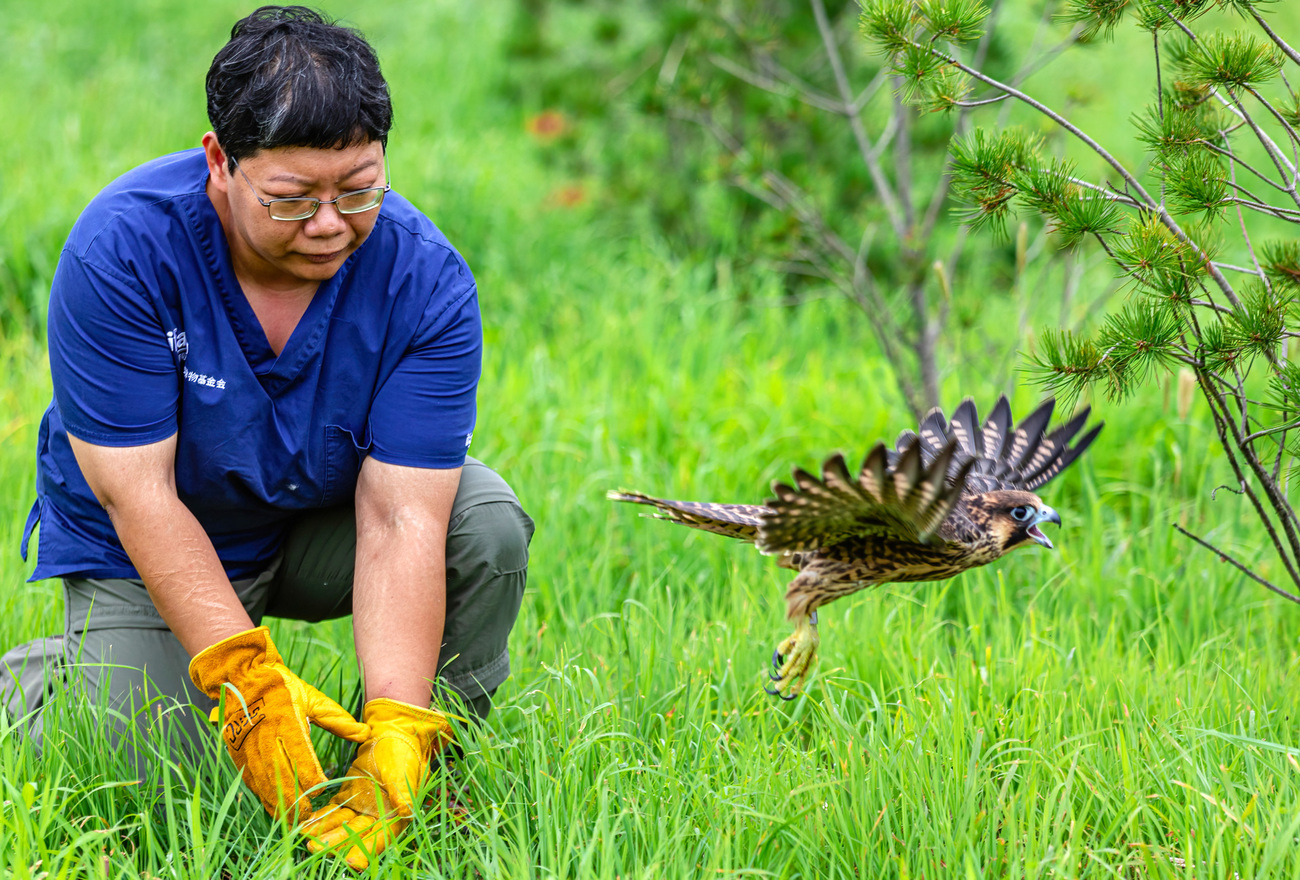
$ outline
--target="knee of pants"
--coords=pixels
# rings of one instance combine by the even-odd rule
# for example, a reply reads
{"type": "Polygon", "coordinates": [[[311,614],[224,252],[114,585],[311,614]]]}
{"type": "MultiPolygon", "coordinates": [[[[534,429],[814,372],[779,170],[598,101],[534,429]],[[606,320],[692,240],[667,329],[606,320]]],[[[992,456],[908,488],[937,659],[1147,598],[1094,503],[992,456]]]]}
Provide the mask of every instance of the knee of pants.
{"type": "Polygon", "coordinates": [[[528,550],[535,524],[516,502],[495,501],[475,505],[462,512],[450,525],[447,541],[448,590],[453,589],[453,581],[464,578],[474,580],[527,571],[528,550]]]}

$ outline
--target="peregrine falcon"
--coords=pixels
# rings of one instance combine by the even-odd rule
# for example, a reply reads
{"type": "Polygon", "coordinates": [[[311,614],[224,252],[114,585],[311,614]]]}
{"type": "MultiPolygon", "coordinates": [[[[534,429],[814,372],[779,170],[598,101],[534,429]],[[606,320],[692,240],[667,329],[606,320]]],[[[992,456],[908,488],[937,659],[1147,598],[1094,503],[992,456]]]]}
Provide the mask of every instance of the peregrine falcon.
{"type": "Polygon", "coordinates": [[[796,467],[792,485],[773,483],[774,497],[761,506],[665,500],[634,492],[610,491],[609,499],[655,506],[657,517],[753,543],[762,553],[777,556],[778,565],[798,572],[786,591],[787,617],[796,628],[774,651],[769,693],[791,700],[801,692],[818,649],[817,608],[842,596],[879,584],[941,580],[994,561],[1015,548],[1037,544],[1052,550],[1053,544],[1040,528],[1043,523],[1061,524],[1060,516],[1033,492],[1060,473],[1085,451],[1103,427],[1099,422],[1075,441],[1090,415],[1087,407],[1050,433],[1046,432],[1055,404],[1050,398],[1016,426],[1004,395],[982,426],[972,400],[963,401],[949,422],[938,408],[927,414],[917,432],[903,431],[892,449],[880,442],[870,450],[855,478],[838,452],[824,461],[821,479],[796,467]]]}

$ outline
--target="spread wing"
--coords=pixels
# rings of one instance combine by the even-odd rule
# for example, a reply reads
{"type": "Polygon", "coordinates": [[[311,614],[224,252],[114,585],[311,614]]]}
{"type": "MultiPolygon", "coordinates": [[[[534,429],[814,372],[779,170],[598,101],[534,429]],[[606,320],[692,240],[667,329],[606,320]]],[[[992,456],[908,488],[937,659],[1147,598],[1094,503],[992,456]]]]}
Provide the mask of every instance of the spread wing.
{"type": "Polygon", "coordinates": [[[939,528],[958,501],[973,461],[956,463],[957,443],[949,442],[926,462],[922,443],[914,439],[900,454],[887,449],[882,442],[870,451],[856,477],[851,476],[842,455],[836,454],[825,460],[821,480],[800,468],[794,471],[794,486],[774,482],[775,498],[769,501],[758,526],[758,547],[766,553],[798,552],[830,546],[853,537],[877,537],[918,544],[932,543],[939,528]]]}
{"type": "Polygon", "coordinates": [[[656,508],[655,517],[700,529],[752,542],[756,540],[761,515],[767,509],[758,505],[724,504],[669,500],[657,498],[636,492],[610,491],[606,496],[612,500],[652,505],[656,508]]]}
{"type": "Polygon", "coordinates": [[[1105,423],[1098,423],[1074,442],[1086,422],[1091,409],[1086,407],[1049,434],[1045,431],[1054,410],[1054,400],[1049,398],[1017,425],[1013,424],[1007,397],[1001,396],[988,419],[981,425],[974,403],[969,398],[962,402],[948,423],[939,409],[930,410],[916,433],[905,432],[899,437],[898,448],[915,441],[921,442],[923,463],[934,461],[952,442],[959,447],[949,466],[953,477],[958,468],[969,462],[974,462],[965,484],[968,492],[984,492],[1002,489],[1035,490],[1056,476],[1078,458],[1096,438],[1105,423]]]}

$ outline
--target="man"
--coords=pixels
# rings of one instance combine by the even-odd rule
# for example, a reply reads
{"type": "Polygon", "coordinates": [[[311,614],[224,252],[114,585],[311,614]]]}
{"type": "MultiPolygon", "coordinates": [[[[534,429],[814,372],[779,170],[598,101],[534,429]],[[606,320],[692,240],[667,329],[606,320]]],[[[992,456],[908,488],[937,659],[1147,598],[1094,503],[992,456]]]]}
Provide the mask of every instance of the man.
{"type": "MultiPolygon", "coordinates": [[[[452,737],[446,717],[429,707],[435,682],[481,716],[508,671],[506,640],[522,596],[532,524],[503,480],[466,454],[474,426],[481,339],[476,287],[467,265],[431,222],[388,187],[386,151],[392,108],[377,58],[363,36],[302,7],[263,7],[236,24],[206,77],[210,130],[198,149],[163,157],[123,175],[92,201],[71,231],[55,274],[48,313],[54,397],[40,430],[37,501],[26,531],[41,522],[35,578],[62,577],[68,608],[65,634],[10,651],[3,663],[17,678],[10,709],[39,711],[51,675],[61,675],[141,725],[158,715],[139,708],[159,695],[214,711],[229,752],[269,813],[308,822],[313,848],[333,847],[359,868],[407,824],[430,761],[452,737]],[[366,703],[359,721],[293,674],[260,624],[264,615],[315,621],[351,614],[366,703]],[[358,755],[333,803],[313,814],[307,794],[326,781],[307,734],[308,720],[360,744],[358,755]]],[[[212,735],[190,716],[181,731],[190,739],[212,735]]]]}

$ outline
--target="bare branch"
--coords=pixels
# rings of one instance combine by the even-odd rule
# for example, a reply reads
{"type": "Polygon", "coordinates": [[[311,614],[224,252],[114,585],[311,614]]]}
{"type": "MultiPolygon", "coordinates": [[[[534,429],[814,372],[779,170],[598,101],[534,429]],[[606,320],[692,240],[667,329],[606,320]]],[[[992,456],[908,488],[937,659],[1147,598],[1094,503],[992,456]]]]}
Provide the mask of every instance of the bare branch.
{"type": "MultiPolygon", "coordinates": [[[[1268,204],[1254,193],[1245,187],[1235,182],[1235,173],[1230,173],[1230,178],[1226,182],[1230,187],[1246,196],[1249,200],[1259,204],[1268,204]]],[[[1281,209],[1285,211],[1290,209],[1281,209]]]]}
{"type": "Polygon", "coordinates": [[[1190,304],[1199,307],[1206,308],[1224,315],[1230,315],[1234,314],[1233,309],[1216,303],[1210,300],[1203,300],[1194,298],[1190,300],[1190,304]]]}
{"type": "Polygon", "coordinates": [[[967,108],[971,108],[989,105],[999,103],[1010,98],[1010,95],[1005,93],[996,97],[987,99],[970,101],[954,101],[953,105],[958,107],[967,108]]]}
{"type": "Polygon", "coordinates": [[[1257,431],[1243,438],[1243,444],[1250,443],[1257,439],[1279,433],[1284,433],[1294,428],[1300,428],[1300,420],[1296,420],[1288,423],[1257,431]]]}
{"type": "Polygon", "coordinates": [[[1216,88],[1214,93],[1216,98],[1250,127],[1256,138],[1263,146],[1277,169],[1284,179],[1289,178],[1291,182],[1282,189],[1300,205],[1300,195],[1297,195],[1295,180],[1296,168],[1281,152],[1279,147],[1259,126],[1235,94],[1230,89],[1226,90],[1229,98],[1224,98],[1216,88]]]}
{"type": "Polygon", "coordinates": [[[1255,97],[1257,101],[1268,110],[1293,142],[1300,142],[1300,137],[1283,116],[1257,89],[1251,86],[1245,86],[1246,90],[1255,97]]]}
{"type": "Polygon", "coordinates": [[[1251,200],[1233,197],[1224,201],[1228,203],[1266,215],[1291,222],[1300,222],[1300,210],[1282,208],[1251,200]]]}
{"type": "Polygon", "coordinates": [[[1241,447],[1229,441],[1228,432],[1232,427],[1227,403],[1216,389],[1209,382],[1210,373],[1198,368],[1195,373],[1205,398],[1210,405],[1222,447],[1240,485],[1254,508],[1258,518],[1265,528],[1275,548],[1293,583],[1300,584],[1300,577],[1294,561],[1300,554],[1300,546],[1284,512],[1277,511],[1287,533],[1288,543],[1283,544],[1263,504],[1245,478],[1237,452],[1241,447]]]}
{"type": "MultiPolygon", "coordinates": [[[[1202,145],[1214,152],[1227,157],[1231,159],[1243,168],[1249,171],[1261,181],[1283,193],[1288,193],[1287,189],[1271,179],[1249,164],[1242,160],[1229,148],[1224,148],[1205,140],[1202,145]]],[[[1228,132],[1219,132],[1223,135],[1228,132]]]]}
{"type": "Polygon", "coordinates": [[[843,115],[847,110],[842,103],[814,92],[799,88],[789,83],[777,81],[741,66],[722,55],[711,53],[708,57],[710,63],[750,85],[781,97],[794,98],[804,103],[822,110],[843,115]]]}
{"type": "Polygon", "coordinates": [[[1244,274],[1253,275],[1258,275],[1257,269],[1248,268],[1226,263],[1215,261],[1214,265],[1222,270],[1232,271],[1244,274]]]}
{"type": "Polygon", "coordinates": [[[850,105],[848,111],[850,115],[858,116],[875,95],[881,86],[887,81],[888,73],[886,69],[882,69],[877,74],[850,105]]]}
{"type": "MultiPolygon", "coordinates": [[[[899,239],[903,240],[910,230],[906,226],[895,194],[872,152],[871,145],[859,114],[849,116],[850,126],[865,165],[899,239]]],[[[819,31],[828,56],[841,99],[847,107],[851,105],[853,97],[835,36],[828,19],[823,0],[810,0],[819,31]]]]}
{"type": "Polygon", "coordinates": [[[1273,584],[1249,569],[1230,555],[1175,523],[1173,527],[1185,536],[1219,556],[1221,560],[1230,564],[1249,577],[1268,589],[1293,602],[1300,603],[1300,598],[1273,584]]]}
{"type": "MultiPolygon", "coordinates": [[[[911,138],[911,109],[904,104],[900,97],[895,96],[893,113],[897,120],[895,144],[893,151],[895,181],[905,229],[909,233],[915,228],[915,212],[913,202],[911,165],[912,161],[911,138]]],[[[900,241],[906,248],[907,238],[900,241]]]]}
{"type": "Polygon", "coordinates": [[[899,118],[897,114],[891,113],[887,121],[886,126],[872,149],[871,156],[873,161],[877,161],[889,146],[893,140],[897,132],[899,122],[899,118]]]}
{"type": "MultiPolygon", "coordinates": [[[[1068,48],[1077,42],[1084,28],[1084,24],[1080,23],[1075,25],[1064,39],[1045,51],[1034,61],[1027,64],[1018,71],[1011,81],[1015,85],[1019,85],[1057,58],[1068,48]]],[[[1051,6],[1046,6],[1045,11],[1050,12],[1051,6]]]]}
{"type": "Polygon", "coordinates": [[[1104,196],[1106,200],[1124,204],[1130,207],[1141,208],[1142,204],[1128,196],[1070,175],[1069,180],[1077,185],[1098,193],[1104,196]]]}
{"type": "MultiPolygon", "coordinates": [[[[1239,202],[1236,207],[1241,233],[1245,242],[1252,261],[1259,277],[1263,279],[1271,293],[1271,285],[1260,264],[1250,237],[1244,217],[1241,200],[1235,200],[1239,202]]],[[[1229,167],[1230,181],[1235,187],[1235,165],[1230,160],[1229,167]]]]}

